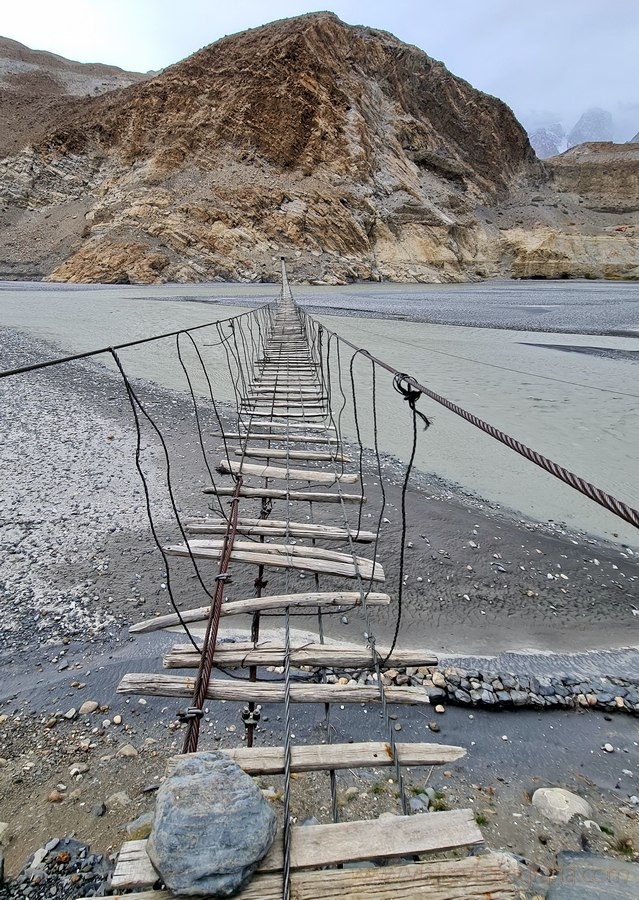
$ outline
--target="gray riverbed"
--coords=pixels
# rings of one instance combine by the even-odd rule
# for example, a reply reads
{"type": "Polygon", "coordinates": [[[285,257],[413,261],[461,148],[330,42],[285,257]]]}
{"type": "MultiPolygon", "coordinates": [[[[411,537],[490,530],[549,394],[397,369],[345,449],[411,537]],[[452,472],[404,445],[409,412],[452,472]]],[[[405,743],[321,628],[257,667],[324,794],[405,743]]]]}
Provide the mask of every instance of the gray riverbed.
{"type": "MultiPolygon", "coordinates": [[[[325,325],[540,451],[635,507],[639,505],[639,285],[631,283],[583,282],[487,282],[476,285],[352,285],[338,288],[293,286],[294,293],[325,325]]],[[[278,297],[277,285],[214,284],[210,285],[96,286],[5,283],[0,286],[0,324],[52,343],[61,352],[75,352],[221,319],[278,297]]],[[[604,537],[638,546],[636,531],[429,400],[422,405],[435,424],[420,441],[415,463],[424,471],[432,471],[489,501],[541,521],[551,520],[604,537]]],[[[180,391],[185,387],[172,339],[122,353],[129,373],[180,391]]],[[[409,422],[388,378],[379,378],[381,448],[403,459],[409,453],[409,422]]],[[[231,399],[232,386],[225,372],[225,360],[214,328],[198,332],[206,349],[207,364],[216,372],[216,390],[220,399],[231,399]]],[[[369,373],[361,358],[355,370],[365,390],[369,373]]],[[[203,395],[207,387],[202,379],[194,385],[203,395]]],[[[354,436],[353,424],[344,422],[347,434],[354,436]]]]}

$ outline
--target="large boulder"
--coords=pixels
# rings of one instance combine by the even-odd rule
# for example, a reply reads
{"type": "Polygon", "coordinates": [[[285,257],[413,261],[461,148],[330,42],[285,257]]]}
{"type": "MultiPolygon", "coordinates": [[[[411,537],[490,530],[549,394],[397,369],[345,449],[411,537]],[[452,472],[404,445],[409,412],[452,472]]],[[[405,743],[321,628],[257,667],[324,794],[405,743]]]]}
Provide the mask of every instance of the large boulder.
{"type": "Polygon", "coordinates": [[[199,895],[228,896],[238,891],[251,875],[272,844],[277,826],[275,814],[250,776],[221,752],[209,751],[173,758],[166,780],[158,790],[155,817],[147,848],[151,861],[169,890],[180,896],[195,896],[199,895]]]}

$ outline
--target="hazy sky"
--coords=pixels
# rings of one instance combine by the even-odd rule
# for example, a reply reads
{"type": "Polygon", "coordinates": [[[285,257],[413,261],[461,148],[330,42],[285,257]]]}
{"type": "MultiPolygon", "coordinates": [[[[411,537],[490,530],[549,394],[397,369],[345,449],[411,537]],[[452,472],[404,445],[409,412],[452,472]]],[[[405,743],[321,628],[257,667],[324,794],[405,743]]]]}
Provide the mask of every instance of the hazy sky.
{"type": "Polygon", "coordinates": [[[550,112],[570,127],[581,112],[592,105],[609,109],[621,127],[620,138],[629,138],[639,130],[639,0],[407,0],[333,0],[330,6],[292,0],[113,0],[0,0],[0,33],[37,49],[45,49],[82,62],[104,62],[139,71],[166,67],[220,37],[277,19],[328,8],[349,24],[363,24],[388,30],[444,62],[450,70],[476,86],[505,100],[525,124],[535,124],[535,115],[550,112]]]}

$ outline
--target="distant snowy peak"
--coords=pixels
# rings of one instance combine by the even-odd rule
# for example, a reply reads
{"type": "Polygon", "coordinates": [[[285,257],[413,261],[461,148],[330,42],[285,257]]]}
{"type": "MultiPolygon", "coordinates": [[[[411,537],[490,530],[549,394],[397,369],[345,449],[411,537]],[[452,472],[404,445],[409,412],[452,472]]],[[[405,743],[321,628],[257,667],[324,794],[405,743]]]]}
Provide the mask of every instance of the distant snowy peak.
{"type": "Polygon", "coordinates": [[[537,128],[529,134],[530,142],[538,157],[542,159],[554,156],[566,149],[566,138],[565,131],[561,123],[555,123],[545,127],[537,128]]]}
{"type": "Polygon", "coordinates": [[[599,108],[591,108],[584,112],[568,135],[567,140],[568,148],[580,144],[588,142],[609,142],[614,140],[614,128],[612,115],[609,111],[599,108]]]}

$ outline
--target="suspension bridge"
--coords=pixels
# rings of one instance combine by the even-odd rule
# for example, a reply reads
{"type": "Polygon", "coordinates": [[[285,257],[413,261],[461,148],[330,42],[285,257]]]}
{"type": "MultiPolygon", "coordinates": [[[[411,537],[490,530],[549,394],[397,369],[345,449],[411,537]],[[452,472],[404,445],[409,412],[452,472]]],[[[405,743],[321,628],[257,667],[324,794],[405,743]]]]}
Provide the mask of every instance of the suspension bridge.
{"type": "MultiPolygon", "coordinates": [[[[100,354],[110,354],[123,378],[137,433],[136,461],[144,486],[151,533],[163,560],[172,611],[131,625],[131,634],[178,629],[188,640],[173,646],[163,660],[163,671],[126,673],[118,688],[119,693],[180,699],[184,755],[201,749],[200,732],[206,703],[226,701],[240,706],[245,745],[223,751],[250,776],[275,775],[283,779],[283,804],[279,834],[251,881],[237,896],[245,900],[423,897],[452,898],[511,898],[519,895],[494,855],[473,853],[484,841],[471,808],[413,814],[408,801],[405,770],[447,765],[464,756],[466,748],[433,742],[399,742],[393,709],[432,702],[428,689],[409,675],[401,685],[386,676],[387,671],[437,665],[433,652],[399,647],[406,538],[406,499],[418,440],[430,423],[416,405],[424,394],[632,524],[639,525],[639,512],[315,322],[295,304],[283,264],[280,300],[236,317],[197,327],[214,330],[224,351],[235,398],[233,419],[221,413],[194,328],[1,372],[2,378],[100,354]],[[201,488],[213,505],[209,516],[181,515],[170,476],[169,451],[161,430],[128,377],[117,351],[124,347],[173,337],[191,396],[207,482],[201,488]],[[399,490],[399,558],[386,556],[380,530],[387,507],[378,431],[377,389],[380,375],[392,374],[394,386],[405,402],[402,421],[411,447],[399,490]],[[338,794],[338,772],[380,768],[392,773],[401,814],[391,819],[342,820],[338,794]],[[166,458],[167,488],[178,534],[170,544],[160,538],[141,458],[143,429],[156,437],[166,458]],[[302,826],[294,824],[292,779],[306,772],[328,773],[331,822],[302,826]],[[222,449],[221,458],[212,461],[204,440],[204,424],[182,348],[187,340],[204,375],[222,449]],[[335,709],[376,705],[379,721],[366,742],[335,741],[335,709]],[[319,705],[324,717],[323,741],[303,744],[294,737],[292,708],[297,704],[319,705]],[[176,565],[189,566],[207,602],[186,608],[172,596],[171,575],[176,565]],[[358,617],[360,642],[344,642],[326,636],[331,615],[358,617]],[[281,744],[264,745],[260,719],[263,704],[281,709],[281,744]],[[373,450],[369,469],[381,493],[366,516],[364,436],[373,450]],[[230,640],[220,635],[220,625],[249,616],[251,629],[243,638],[230,640]],[[376,640],[376,615],[381,611],[395,620],[391,639],[384,646],[376,640]],[[292,627],[295,618],[315,622],[312,639],[292,627]],[[355,364],[366,366],[367,388],[363,393],[356,383],[355,364]],[[384,861],[383,867],[351,868],[365,861],[384,861]],[[344,437],[346,418],[357,439],[348,443],[344,437]]],[[[167,900],[142,840],[123,844],[111,886],[113,891],[136,890],[138,900],[167,900]]]]}

